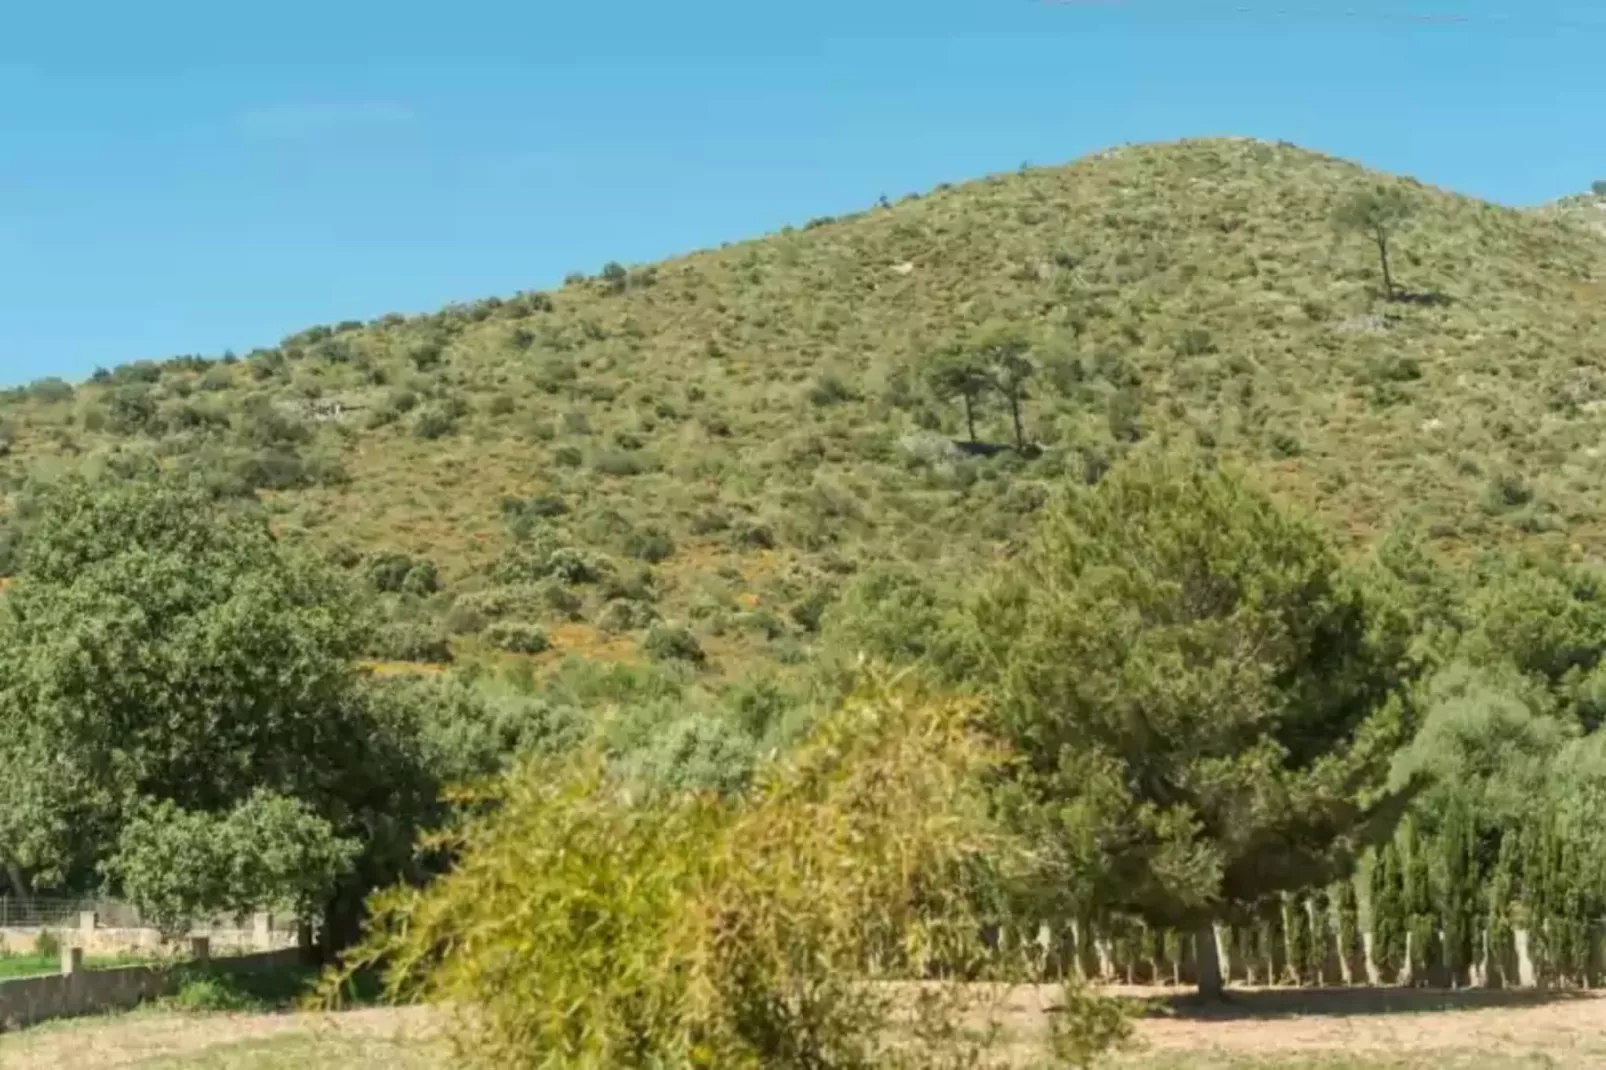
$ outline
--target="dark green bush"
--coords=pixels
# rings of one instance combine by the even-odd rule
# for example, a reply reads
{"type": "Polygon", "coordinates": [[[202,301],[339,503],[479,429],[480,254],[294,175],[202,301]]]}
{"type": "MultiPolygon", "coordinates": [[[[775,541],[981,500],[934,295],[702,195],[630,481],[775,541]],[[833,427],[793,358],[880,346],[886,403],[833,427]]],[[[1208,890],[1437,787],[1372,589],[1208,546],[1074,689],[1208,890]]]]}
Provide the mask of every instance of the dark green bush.
{"type": "Polygon", "coordinates": [[[377,554],[370,560],[366,570],[368,582],[377,591],[388,593],[407,593],[422,597],[439,590],[440,586],[438,571],[434,563],[397,551],[388,551],[377,554]]]}
{"type": "Polygon", "coordinates": [[[607,602],[597,618],[597,628],[606,634],[621,634],[649,627],[659,620],[659,612],[651,603],[629,598],[616,598],[607,602]]]}
{"type": "Polygon", "coordinates": [[[457,432],[457,418],[446,409],[441,407],[429,407],[420,412],[413,424],[413,432],[416,437],[429,440],[442,438],[457,432]]]}
{"type": "Polygon", "coordinates": [[[375,657],[385,660],[439,664],[446,664],[454,660],[449,640],[439,631],[423,623],[412,621],[396,621],[381,627],[376,633],[371,653],[375,657]]]}
{"type": "Polygon", "coordinates": [[[676,661],[701,666],[706,663],[706,655],[695,635],[681,625],[659,624],[652,627],[643,641],[643,649],[650,657],[660,661],[676,661]]]}
{"type": "Polygon", "coordinates": [[[550,648],[550,642],[545,631],[538,626],[520,621],[500,620],[492,623],[485,629],[484,636],[487,642],[498,650],[510,653],[529,655],[542,653],[550,648]]]}
{"type": "Polygon", "coordinates": [[[650,563],[659,563],[673,556],[676,548],[673,540],[667,532],[656,526],[648,526],[631,532],[626,538],[625,551],[627,555],[650,563]]]}

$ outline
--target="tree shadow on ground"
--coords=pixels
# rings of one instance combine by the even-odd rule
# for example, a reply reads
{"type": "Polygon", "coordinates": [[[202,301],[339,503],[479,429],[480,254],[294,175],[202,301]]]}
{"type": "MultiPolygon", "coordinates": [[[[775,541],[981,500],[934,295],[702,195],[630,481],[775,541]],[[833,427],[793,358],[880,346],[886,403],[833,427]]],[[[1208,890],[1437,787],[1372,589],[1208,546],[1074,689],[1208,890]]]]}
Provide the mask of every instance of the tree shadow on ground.
{"type": "Polygon", "coordinates": [[[1396,1014],[1415,1014],[1525,1007],[1598,998],[1597,992],[1551,989],[1508,989],[1356,988],[1333,988],[1228,990],[1225,1001],[1210,1001],[1192,993],[1158,998],[1150,1003],[1158,1015],[1195,1020],[1223,1021],[1305,1017],[1345,1017],[1396,1014]]]}
{"type": "Polygon", "coordinates": [[[1397,289],[1389,299],[1392,303],[1418,305],[1432,307],[1444,307],[1452,304],[1453,300],[1449,295],[1439,291],[1414,291],[1397,289]]]}

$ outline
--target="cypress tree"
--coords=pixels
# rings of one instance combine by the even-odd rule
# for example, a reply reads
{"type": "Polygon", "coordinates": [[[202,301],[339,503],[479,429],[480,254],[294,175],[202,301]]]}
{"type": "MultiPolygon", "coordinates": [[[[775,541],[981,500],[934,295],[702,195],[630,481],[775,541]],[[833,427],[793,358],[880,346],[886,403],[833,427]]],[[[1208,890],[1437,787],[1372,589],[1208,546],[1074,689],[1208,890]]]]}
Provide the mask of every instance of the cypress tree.
{"type": "Polygon", "coordinates": [[[1435,960],[1433,949],[1435,927],[1432,906],[1429,870],[1425,846],[1417,835],[1414,823],[1408,819],[1402,826],[1401,837],[1403,844],[1403,903],[1409,935],[1410,969],[1413,982],[1419,985],[1425,983],[1427,969],[1435,960]]]}
{"type": "Polygon", "coordinates": [[[1303,985],[1306,981],[1306,967],[1309,957],[1309,928],[1307,915],[1302,901],[1292,893],[1285,893],[1281,896],[1280,913],[1285,951],[1285,969],[1290,982],[1295,985],[1303,985]]]}
{"type": "MultiPolygon", "coordinates": [[[[1362,950],[1358,901],[1353,878],[1346,877],[1339,880],[1335,886],[1334,897],[1337,945],[1340,961],[1346,964],[1351,963],[1362,950]]],[[[1352,976],[1352,980],[1365,980],[1352,976]]]]}
{"type": "Polygon", "coordinates": [[[1276,965],[1277,926],[1273,920],[1270,907],[1263,906],[1255,919],[1255,937],[1261,972],[1267,984],[1275,984],[1277,980],[1276,965]]]}
{"type": "Polygon", "coordinates": [[[1488,884],[1485,906],[1485,941],[1492,968],[1500,968],[1503,982],[1510,982],[1504,973],[1511,954],[1513,913],[1519,862],[1519,842],[1517,834],[1508,828],[1502,833],[1496,862],[1488,884]]]}
{"type": "Polygon", "coordinates": [[[1159,963],[1160,953],[1159,933],[1145,921],[1139,920],[1138,925],[1139,929],[1138,944],[1138,955],[1140,960],[1148,965],[1151,983],[1158,983],[1160,975],[1159,963]]]}
{"type": "Polygon", "coordinates": [[[1581,858],[1575,842],[1569,837],[1560,837],[1556,903],[1558,915],[1557,952],[1557,971],[1559,979],[1578,984],[1587,984],[1588,955],[1587,934],[1588,920],[1585,913],[1585,895],[1581,858]]]}
{"type": "Polygon", "coordinates": [[[1372,910],[1373,956],[1383,979],[1396,979],[1404,963],[1406,914],[1403,899],[1403,883],[1400,854],[1394,843],[1390,841],[1381,848],[1373,866],[1374,881],[1371,898],[1372,910]]]}
{"type": "Polygon", "coordinates": [[[1525,828],[1521,888],[1521,898],[1530,954],[1536,974],[1541,983],[1549,983],[1554,977],[1556,962],[1555,922],[1557,914],[1558,871],[1560,844],[1553,810],[1547,809],[1539,821],[1525,828]]]}
{"type": "Polygon", "coordinates": [[[1328,983],[1330,979],[1325,974],[1331,935],[1331,905],[1327,893],[1323,890],[1317,890],[1302,905],[1301,914],[1310,926],[1307,944],[1306,971],[1308,977],[1318,985],[1328,983]]]}
{"type": "Polygon", "coordinates": [[[1439,915],[1442,920],[1444,963],[1451,975],[1452,984],[1458,984],[1473,960],[1473,927],[1479,882],[1475,835],[1471,812],[1460,796],[1452,799],[1437,841],[1440,857],[1439,915]]]}
{"type": "Polygon", "coordinates": [[[1258,958],[1253,925],[1239,924],[1232,927],[1231,936],[1234,952],[1234,959],[1244,970],[1247,983],[1254,985],[1258,979],[1258,958]]]}
{"type": "Polygon", "coordinates": [[[1162,954],[1170,969],[1171,983],[1175,985],[1181,983],[1181,972],[1183,953],[1181,933],[1175,929],[1168,928],[1163,932],[1162,947],[1162,954]]]}

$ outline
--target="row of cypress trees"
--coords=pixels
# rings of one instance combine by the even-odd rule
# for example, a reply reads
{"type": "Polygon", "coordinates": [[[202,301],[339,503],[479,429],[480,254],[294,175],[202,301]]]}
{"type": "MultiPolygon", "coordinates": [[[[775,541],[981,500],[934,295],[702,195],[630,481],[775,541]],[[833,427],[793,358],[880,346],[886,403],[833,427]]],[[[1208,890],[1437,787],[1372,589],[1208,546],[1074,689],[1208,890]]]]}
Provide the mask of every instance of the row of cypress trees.
{"type": "MultiPolygon", "coordinates": [[[[1226,929],[1226,950],[1233,978],[1259,984],[1367,983],[1371,977],[1384,984],[1521,984],[1518,943],[1522,939],[1535,982],[1549,986],[1592,986],[1606,979],[1601,923],[1606,920],[1606,865],[1591,857],[1552,812],[1520,829],[1480,830],[1469,807],[1452,802],[1430,835],[1408,819],[1391,842],[1368,854],[1356,876],[1304,895],[1285,895],[1263,904],[1251,920],[1226,929]]],[[[1186,935],[1126,918],[1110,918],[1094,926],[1116,980],[1181,982],[1191,968],[1193,951],[1186,935]]]]}

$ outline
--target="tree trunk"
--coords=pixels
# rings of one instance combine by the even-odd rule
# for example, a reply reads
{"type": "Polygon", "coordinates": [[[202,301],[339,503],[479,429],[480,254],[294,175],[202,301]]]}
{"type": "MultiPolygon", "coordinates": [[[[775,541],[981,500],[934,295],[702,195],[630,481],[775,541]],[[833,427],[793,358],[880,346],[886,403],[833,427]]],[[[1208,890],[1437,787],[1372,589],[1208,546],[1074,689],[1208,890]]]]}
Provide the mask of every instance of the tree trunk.
{"type": "Polygon", "coordinates": [[[963,396],[969,442],[976,442],[976,435],[974,421],[973,400],[971,394],[967,393],[963,396]]]}
{"type": "Polygon", "coordinates": [[[1395,292],[1389,265],[1388,254],[1387,237],[1380,233],[1376,238],[1380,254],[1380,260],[1384,286],[1385,298],[1390,301],[1394,300],[1395,292]]]}
{"type": "Polygon", "coordinates": [[[1024,452],[1024,438],[1020,414],[1019,399],[1017,395],[1011,393],[1009,400],[1017,447],[1017,452],[1024,452]]]}
{"type": "Polygon", "coordinates": [[[26,876],[16,863],[8,860],[4,866],[5,874],[14,892],[25,908],[32,904],[32,889],[26,876]]]}
{"type": "Polygon", "coordinates": [[[1206,924],[1195,932],[1196,957],[1196,978],[1199,995],[1207,1000],[1218,1001],[1224,999],[1224,985],[1215,929],[1213,924],[1206,924]]]}

